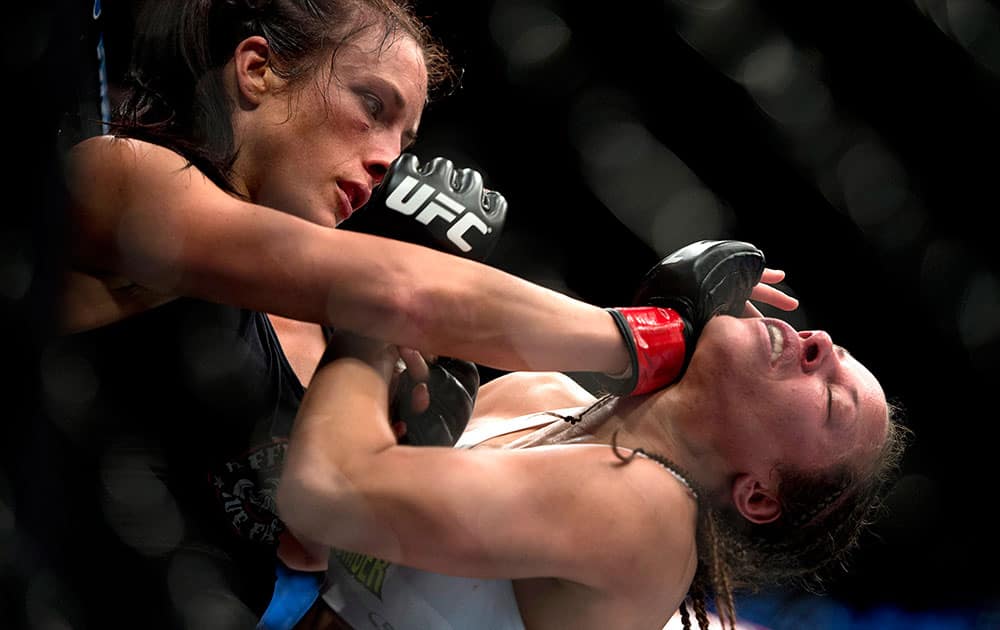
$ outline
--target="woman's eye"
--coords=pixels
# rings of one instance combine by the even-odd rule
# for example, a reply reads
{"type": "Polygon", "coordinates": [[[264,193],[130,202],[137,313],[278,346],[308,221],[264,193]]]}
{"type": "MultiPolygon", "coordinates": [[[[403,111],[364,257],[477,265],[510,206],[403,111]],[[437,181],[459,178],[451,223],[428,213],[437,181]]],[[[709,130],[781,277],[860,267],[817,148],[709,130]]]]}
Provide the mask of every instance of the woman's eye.
{"type": "Polygon", "coordinates": [[[378,97],[372,94],[363,94],[362,96],[365,106],[368,110],[370,115],[376,118],[383,112],[383,103],[378,97]]]}

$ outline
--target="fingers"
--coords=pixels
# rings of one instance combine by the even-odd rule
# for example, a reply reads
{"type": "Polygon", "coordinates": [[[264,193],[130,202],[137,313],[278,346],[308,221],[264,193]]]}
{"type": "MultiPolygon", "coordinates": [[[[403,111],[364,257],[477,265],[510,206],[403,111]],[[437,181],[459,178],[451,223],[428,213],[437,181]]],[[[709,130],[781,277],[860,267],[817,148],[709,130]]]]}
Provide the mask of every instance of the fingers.
{"type": "Polygon", "coordinates": [[[785,277],[785,273],[783,270],[764,268],[760,282],[768,284],[774,284],[783,281],[785,277]]]}
{"type": "Polygon", "coordinates": [[[786,273],[782,270],[766,268],[762,274],[760,282],[752,290],[750,299],[786,311],[792,311],[799,307],[798,299],[771,285],[783,281],[786,273]]]}
{"type": "Polygon", "coordinates": [[[430,393],[426,382],[420,382],[415,385],[411,392],[411,407],[414,413],[422,413],[428,409],[430,405],[430,393]]]}
{"type": "MultiPolygon", "coordinates": [[[[762,274],[760,282],[751,290],[751,300],[768,305],[783,311],[792,311],[799,307],[799,300],[771,285],[783,281],[786,273],[782,270],[766,268],[762,274]]],[[[743,314],[746,317],[762,317],[762,313],[752,304],[748,301],[743,314]]]]}
{"type": "Polygon", "coordinates": [[[763,314],[750,302],[748,300],[745,304],[745,308],[742,317],[748,318],[757,317],[763,317],[763,314]]]}
{"type": "Polygon", "coordinates": [[[425,382],[429,377],[429,372],[428,363],[431,361],[425,358],[420,352],[411,348],[399,347],[399,355],[409,373],[411,379],[416,382],[425,382]]]}
{"type": "Polygon", "coordinates": [[[428,365],[429,359],[425,359],[418,351],[411,348],[399,347],[399,353],[400,359],[404,364],[410,378],[414,384],[411,393],[410,404],[413,411],[418,414],[427,410],[430,405],[430,396],[427,384],[430,375],[428,365]]]}
{"type": "Polygon", "coordinates": [[[756,302],[764,303],[784,311],[790,311],[794,310],[798,307],[799,303],[797,299],[772,286],[760,284],[753,288],[750,298],[756,302]]]}

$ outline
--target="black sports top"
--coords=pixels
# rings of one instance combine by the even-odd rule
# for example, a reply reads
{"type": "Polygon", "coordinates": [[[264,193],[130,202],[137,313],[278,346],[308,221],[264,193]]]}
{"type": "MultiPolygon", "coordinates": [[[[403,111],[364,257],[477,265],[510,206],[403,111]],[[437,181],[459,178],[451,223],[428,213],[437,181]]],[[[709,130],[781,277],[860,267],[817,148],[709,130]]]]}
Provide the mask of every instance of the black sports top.
{"type": "Polygon", "coordinates": [[[274,580],[274,550],[283,525],[276,516],[275,491],[291,425],[304,391],[284,355],[266,314],[184,298],[106,327],[58,339],[43,355],[44,418],[31,433],[26,488],[18,517],[30,519],[38,564],[55,574],[70,603],[71,626],[92,628],[252,627],[271,597],[274,580]]]}

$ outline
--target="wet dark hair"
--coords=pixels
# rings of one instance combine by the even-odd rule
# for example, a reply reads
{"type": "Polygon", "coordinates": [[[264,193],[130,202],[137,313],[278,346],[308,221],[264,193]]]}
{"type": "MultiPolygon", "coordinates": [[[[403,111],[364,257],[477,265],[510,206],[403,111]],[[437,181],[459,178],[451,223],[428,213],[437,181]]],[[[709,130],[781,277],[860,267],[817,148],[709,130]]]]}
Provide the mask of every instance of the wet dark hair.
{"type": "Polygon", "coordinates": [[[236,193],[229,178],[236,154],[230,116],[235,105],[224,89],[221,70],[231,58],[238,42],[255,34],[266,38],[270,49],[272,70],[293,86],[312,76],[324,64],[332,64],[339,48],[370,28],[383,29],[383,50],[401,37],[411,37],[423,52],[428,75],[428,92],[432,99],[447,90],[458,79],[447,51],[432,35],[405,0],[146,0],[137,20],[132,60],[126,82],[126,92],[114,115],[113,134],[148,141],[176,150],[226,191],[236,193]]]}
{"type": "MultiPolygon", "coordinates": [[[[755,591],[767,586],[790,586],[820,593],[826,580],[845,567],[851,553],[857,546],[862,535],[884,511],[884,500],[898,477],[903,453],[911,433],[900,421],[901,408],[890,404],[886,439],[870,467],[862,470],[845,462],[825,471],[808,473],[778,466],[781,515],[774,523],[752,524],[732,506],[720,509],[676,464],[661,455],[638,450],[671,470],[687,483],[698,502],[697,548],[698,566],[687,596],[680,607],[683,628],[691,629],[690,605],[702,630],[709,630],[707,601],[712,598],[724,627],[736,628],[734,590],[755,591]]],[[[551,414],[573,423],[616,399],[608,394],[574,417],[551,414]]],[[[620,454],[615,443],[611,445],[615,453],[624,463],[634,459],[620,454]]]]}
{"type": "MultiPolygon", "coordinates": [[[[708,623],[704,619],[707,593],[713,593],[722,624],[735,628],[734,590],[755,591],[767,586],[792,586],[816,593],[822,592],[826,580],[845,569],[852,551],[856,549],[861,537],[885,510],[885,499],[898,477],[903,453],[911,433],[899,420],[900,408],[890,404],[887,434],[880,451],[869,468],[860,470],[845,463],[819,473],[808,473],[779,466],[781,517],[772,523],[756,524],[747,521],[732,506],[722,511],[706,505],[700,507],[698,534],[699,566],[687,599],[695,609],[701,628],[708,630],[708,623]]],[[[686,606],[681,605],[683,627],[691,628],[686,606]]]]}

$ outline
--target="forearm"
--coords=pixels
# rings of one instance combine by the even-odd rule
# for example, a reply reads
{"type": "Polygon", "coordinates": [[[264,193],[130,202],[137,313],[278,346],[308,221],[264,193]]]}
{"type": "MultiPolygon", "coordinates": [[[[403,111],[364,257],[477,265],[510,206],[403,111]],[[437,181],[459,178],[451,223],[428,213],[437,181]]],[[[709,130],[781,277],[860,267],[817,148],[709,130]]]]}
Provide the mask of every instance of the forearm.
{"type": "Polygon", "coordinates": [[[307,540],[330,546],[342,545],[372,523],[361,486],[364,472],[373,465],[379,453],[397,445],[389,426],[387,392],[391,368],[379,369],[378,365],[352,357],[336,358],[337,348],[332,345],[315,375],[297,416],[290,440],[277,499],[280,515],[293,532],[307,540]]]}
{"type": "Polygon", "coordinates": [[[610,316],[601,309],[487,266],[422,250],[420,264],[396,269],[401,277],[394,283],[412,289],[399,296],[398,313],[404,313],[403,328],[381,327],[385,320],[372,317],[357,323],[380,328],[361,332],[440,355],[463,358],[504,370],[621,372],[628,363],[628,356],[619,332],[610,316]],[[430,274],[422,270],[439,270],[430,274]]]}
{"type": "Polygon", "coordinates": [[[403,242],[319,226],[275,210],[241,201],[220,190],[178,155],[158,147],[135,142],[97,142],[80,145],[71,178],[73,229],[72,257],[75,269],[119,275],[163,295],[184,295],[338,327],[440,355],[461,358],[505,370],[622,372],[628,363],[627,351],[611,316],[603,310],[481,264],[403,242]]]}
{"type": "Polygon", "coordinates": [[[281,313],[302,319],[321,318],[330,325],[438,355],[463,358],[504,370],[622,372],[628,364],[628,354],[611,316],[603,309],[529,282],[494,268],[410,244],[382,239],[373,245],[371,236],[329,231],[304,240],[308,247],[295,247],[290,240],[285,251],[277,255],[272,267],[290,275],[286,279],[274,278],[273,283],[301,289],[274,307],[300,308],[299,314],[281,313]],[[293,277],[288,270],[296,264],[302,270],[293,277]]]}

